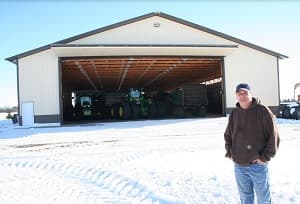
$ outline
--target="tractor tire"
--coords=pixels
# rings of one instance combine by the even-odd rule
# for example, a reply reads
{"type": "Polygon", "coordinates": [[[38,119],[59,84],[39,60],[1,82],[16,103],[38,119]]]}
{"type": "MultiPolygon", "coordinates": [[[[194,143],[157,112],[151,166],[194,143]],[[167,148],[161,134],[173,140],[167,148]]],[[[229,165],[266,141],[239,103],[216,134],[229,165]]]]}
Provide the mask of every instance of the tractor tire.
{"type": "Polygon", "coordinates": [[[184,118],[185,114],[184,116],[184,110],[183,106],[176,106],[173,108],[173,112],[172,115],[177,118],[184,118]]]}
{"type": "Polygon", "coordinates": [[[296,120],[300,120],[300,109],[298,109],[296,116],[296,120]]]}
{"type": "Polygon", "coordinates": [[[132,103],[130,104],[131,110],[131,119],[138,119],[140,116],[140,109],[139,105],[132,103]]]}
{"type": "Polygon", "coordinates": [[[130,103],[128,102],[124,102],[121,104],[120,105],[118,109],[118,115],[120,119],[126,120],[130,119],[131,115],[131,110],[130,103]]]}
{"type": "Polygon", "coordinates": [[[283,111],[283,115],[282,113],[283,118],[287,119],[290,118],[290,108],[286,107],[285,107],[283,111]]]}
{"type": "Polygon", "coordinates": [[[158,118],[162,118],[165,117],[166,113],[165,109],[165,105],[162,101],[158,101],[156,102],[157,116],[158,118]]]}
{"type": "Polygon", "coordinates": [[[171,116],[173,111],[173,104],[172,95],[170,94],[166,94],[163,101],[164,105],[164,110],[165,108],[164,113],[165,111],[164,116],[171,116]]]}
{"type": "Polygon", "coordinates": [[[205,106],[201,106],[198,111],[198,116],[201,117],[206,117],[207,111],[206,112],[206,107],[205,106]]]}
{"type": "Polygon", "coordinates": [[[149,110],[149,115],[148,113],[149,118],[156,118],[157,116],[157,109],[156,105],[152,103],[151,105],[150,103],[149,110]]]}
{"type": "Polygon", "coordinates": [[[110,111],[110,115],[112,119],[119,119],[118,111],[119,109],[119,104],[115,103],[116,104],[112,104],[110,111]]]}

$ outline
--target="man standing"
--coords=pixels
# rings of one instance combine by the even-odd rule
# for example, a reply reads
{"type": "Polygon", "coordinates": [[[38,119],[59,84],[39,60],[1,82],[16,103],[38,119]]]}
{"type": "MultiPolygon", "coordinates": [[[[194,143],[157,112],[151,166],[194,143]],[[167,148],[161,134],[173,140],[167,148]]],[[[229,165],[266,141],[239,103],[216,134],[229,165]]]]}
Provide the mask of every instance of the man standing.
{"type": "Polygon", "coordinates": [[[268,162],[275,154],[279,145],[279,137],[272,113],[269,108],[260,103],[258,99],[252,96],[249,85],[245,83],[237,84],[236,91],[236,97],[238,102],[230,114],[228,124],[224,134],[226,154],[225,156],[232,159],[234,163],[235,175],[236,180],[241,202],[243,204],[254,204],[254,192],[255,192],[258,204],[272,204],[269,182],[268,162]]]}

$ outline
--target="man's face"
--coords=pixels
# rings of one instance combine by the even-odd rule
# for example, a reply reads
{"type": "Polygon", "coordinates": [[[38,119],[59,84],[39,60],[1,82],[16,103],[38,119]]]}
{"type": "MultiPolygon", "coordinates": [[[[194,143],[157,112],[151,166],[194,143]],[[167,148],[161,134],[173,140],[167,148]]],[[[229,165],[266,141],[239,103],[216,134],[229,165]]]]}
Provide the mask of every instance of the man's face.
{"type": "Polygon", "coordinates": [[[252,96],[250,92],[249,91],[241,90],[237,92],[236,93],[236,97],[239,103],[248,103],[252,101],[252,96]]]}

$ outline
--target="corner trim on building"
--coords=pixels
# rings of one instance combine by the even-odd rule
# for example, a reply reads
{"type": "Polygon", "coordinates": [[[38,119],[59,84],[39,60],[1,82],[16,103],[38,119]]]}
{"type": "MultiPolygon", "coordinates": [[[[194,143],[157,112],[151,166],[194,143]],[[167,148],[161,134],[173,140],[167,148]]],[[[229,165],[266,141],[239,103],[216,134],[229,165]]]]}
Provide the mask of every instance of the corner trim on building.
{"type": "Polygon", "coordinates": [[[19,76],[19,61],[20,60],[16,59],[16,63],[17,79],[17,101],[18,111],[19,119],[18,121],[18,122],[21,127],[22,123],[22,119],[20,119],[21,118],[20,113],[20,109],[21,111],[20,106],[20,91],[19,76]]]}
{"type": "Polygon", "coordinates": [[[225,86],[226,88],[225,83],[226,85],[225,80],[226,76],[225,75],[225,67],[224,58],[223,56],[221,62],[221,66],[222,82],[221,90],[222,100],[222,115],[225,116],[226,116],[226,106],[227,108],[226,99],[226,90],[225,86]]]}
{"type": "Polygon", "coordinates": [[[280,98],[281,100],[280,91],[280,80],[279,65],[279,57],[277,57],[277,74],[278,80],[277,78],[278,86],[278,104],[280,104],[280,98]]]}

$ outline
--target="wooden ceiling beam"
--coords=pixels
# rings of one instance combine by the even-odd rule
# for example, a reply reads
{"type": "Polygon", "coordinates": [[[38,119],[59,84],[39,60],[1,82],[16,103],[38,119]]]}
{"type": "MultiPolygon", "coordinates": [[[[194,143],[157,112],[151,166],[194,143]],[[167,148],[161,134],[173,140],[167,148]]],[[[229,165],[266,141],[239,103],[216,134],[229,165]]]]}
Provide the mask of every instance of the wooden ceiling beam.
{"type": "Polygon", "coordinates": [[[186,60],[181,60],[183,61],[179,61],[170,66],[162,72],[156,76],[156,77],[149,81],[144,84],[145,88],[146,87],[153,83],[159,79],[166,75],[173,70],[176,69],[177,65],[182,63],[182,62],[186,60]]]}
{"type": "Polygon", "coordinates": [[[95,65],[93,60],[90,61],[90,62],[92,65],[94,73],[97,79],[97,81],[99,85],[101,90],[103,89],[103,83],[102,83],[100,75],[98,71],[97,72],[97,68],[96,65],[95,65]]]}
{"type": "Polygon", "coordinates": [[[86,79],[89,83],[94,89],[95,90],[97,91],[98,90],[97,88],[89,76],[85,71],[83,67],[81,65],[79,61],[75,61],[75,65],[77,65],[77,66],[80,71],[85,77],[86,79]]]}
{"type": "Polygon", "coordinates": [[[123,84],[123,83],[128,71],[129,70],[132,63],[132,59],[134,58],[129,58],[125,65],[122,67],[121,68],[121,74],[122,72],[118,85],[117,92],[118,94],[120,90],[123,84]]]}

